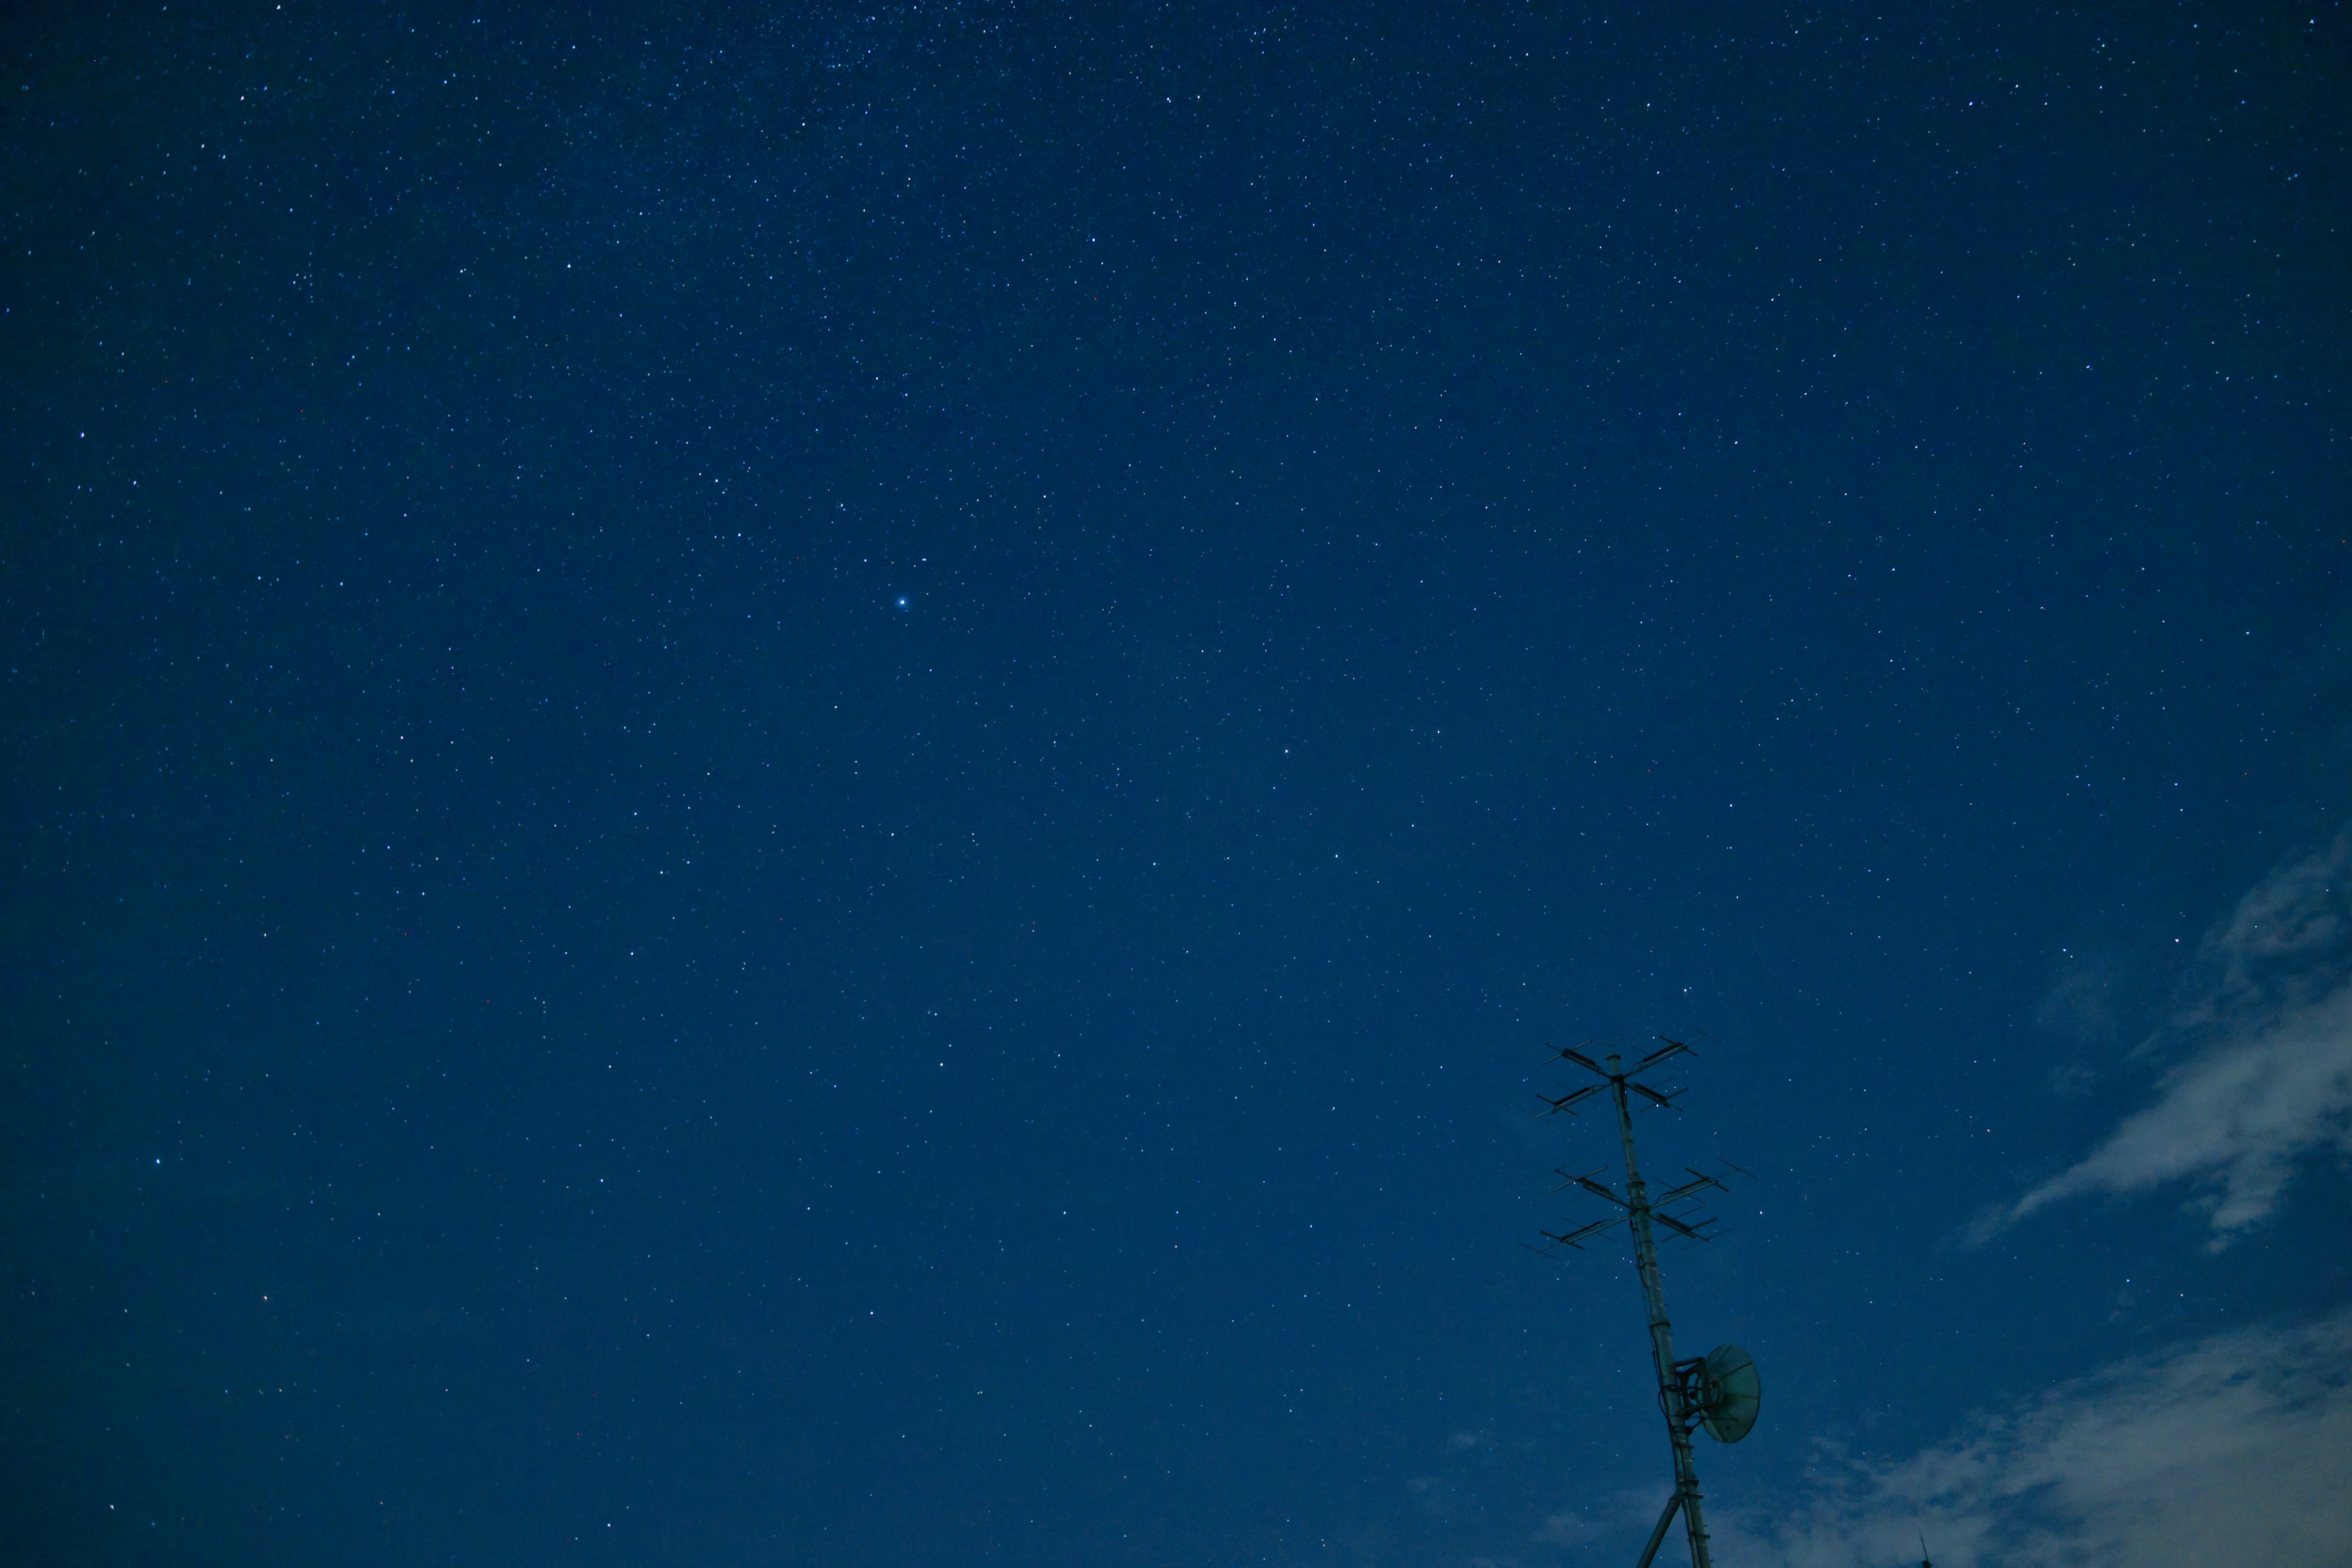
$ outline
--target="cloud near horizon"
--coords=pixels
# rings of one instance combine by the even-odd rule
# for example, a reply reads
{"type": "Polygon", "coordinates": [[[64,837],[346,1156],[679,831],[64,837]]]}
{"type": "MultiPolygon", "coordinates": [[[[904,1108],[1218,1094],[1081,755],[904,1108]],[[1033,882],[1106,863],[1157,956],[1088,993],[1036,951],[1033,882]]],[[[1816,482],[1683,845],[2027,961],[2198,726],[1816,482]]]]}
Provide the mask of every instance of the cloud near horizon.
{"type": "Polygon", "coordinates": [[[1713,1531],[1717,1559],[1727,1568],[1851,1568],[1916,1562],[1922,1532],[1940,1568],[2199,1568],[2227,1562],[2311,1568],[2352,1563],[2352,1310],[2306,1325],[2232,1331],[2125,1363],[2058,1388],[2007,1415],[1977,1417],[1959,1436],[1906,1458],[1856,1459],[1825,1445],[1811,1492],[1794,1508],[1728,1510],[1713,1531]]]}
{"type": "Polygon", "coordinates": [[[2195,1183],[2194,1205],[2208,1215],[2215,1250],[2273,1214],[2301,1158],[2328,1149],[2352,1156],[2352,829],[2326,850],[2277,870],[2242,899],[2230,919],[2204,937],[2188,1003],[2133,1053],[2137,1058],[2183,1058],[2158,1079],[2156,1102],[2125,1120],[2092,1153],[1979,1226],[1978,1241],[2063,1198],[2096,1193],[2130,1194],[2184,1179],[2195,1183]]]}

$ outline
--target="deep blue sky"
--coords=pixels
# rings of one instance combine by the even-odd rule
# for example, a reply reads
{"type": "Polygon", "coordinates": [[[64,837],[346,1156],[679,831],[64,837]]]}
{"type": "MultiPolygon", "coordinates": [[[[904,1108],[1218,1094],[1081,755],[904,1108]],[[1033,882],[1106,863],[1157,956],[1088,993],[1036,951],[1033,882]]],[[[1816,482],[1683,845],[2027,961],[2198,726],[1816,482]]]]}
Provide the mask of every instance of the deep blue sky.
{"type": "Polygon", "coordinates": [[[1660,1169],[1723,1155],[1751,1170],[1711,1247],[1667,1254],[1667,1286],[1688,1351],[1741,1340],[1767,1378],[1756,1436],[1699,1457],[1736,1559],[1836,1562],[1923,1512],[1979,1561],[2031,1561],[2046,1527],[1964,1487],[1913,1507],[1900,1478],[2052,1389],[2131,1387],[2137,1358],[2330,1339],[2352,1292],[2332,1016],[2352,796],[2352,545],[2346,514],[2352,26],[2342,6],[1715,10],[589,6],[535,14],[287,5],[26,5],[6,23],[0,247],[0,772],[6,843],[0,1526],[26,1563],[1558,1564],[1631,1561],[1667,1474],[1630,1267],[1614,1243],[1558,1265],[1516,1245],[1577,1209],[1542,1174],[1612,1156],[1604,1124],[1532,1122],[1545,1041],[1706,1030],[1686,1113],[1640,1122],[1660,1169]],[[2273,1142],[1994,1216],[2090,1155],[2194,1063],[2315,1068],[2273,1142]],[[2318,933],[2249,981],[2233,917],[2285,887],[2318,933]],[[2289,1179],[2242,1225],[2206,1199],[2271,1154],[2289,1179]]]}

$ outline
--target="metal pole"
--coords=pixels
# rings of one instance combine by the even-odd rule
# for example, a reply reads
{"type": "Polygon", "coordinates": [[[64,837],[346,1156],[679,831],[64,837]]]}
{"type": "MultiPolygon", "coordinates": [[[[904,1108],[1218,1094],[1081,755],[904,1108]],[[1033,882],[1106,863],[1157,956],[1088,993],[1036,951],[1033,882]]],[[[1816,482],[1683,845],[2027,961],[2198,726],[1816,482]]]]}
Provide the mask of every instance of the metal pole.
{"type": "Polygon", "coordinates": [[[1618,1054],[1607,1057],[1608,1074],[1619,1121],[1626,1166],[1629,1222],[1648,1318],[1654,1363],[1673,1449],[1677,1495],[1681,1502],[1694,1568],[1711,1568],[1707,1534],[1703,1521],[1701,1499],[1680,1384],[1675,1373],[1675,1354],[1658,1268],[1646,1187],[1638,1169],[1627,1089],[1618,1054]]]}
{"type": "Polygon", "coordinates": [[[1650,1568],[1674,1519],[1685,1500],[1678,1489],[1670,1498],[1646,1544],[1635,1568],[1650,1568]]]}

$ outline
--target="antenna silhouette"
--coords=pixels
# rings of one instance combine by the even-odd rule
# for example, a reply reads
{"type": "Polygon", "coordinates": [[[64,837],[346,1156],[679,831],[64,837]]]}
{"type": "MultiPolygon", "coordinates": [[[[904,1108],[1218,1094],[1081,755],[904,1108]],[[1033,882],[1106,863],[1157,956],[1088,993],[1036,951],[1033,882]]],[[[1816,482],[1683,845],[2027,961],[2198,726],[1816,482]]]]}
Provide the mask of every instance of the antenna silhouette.
{"type": "MultiPolygon", "coordinates": [[[[1630,1231],[1647,1316],[1659,1400],[1672,1445],[1675,1488],[1639,1560],[1638,1568],[1650,1567],[1678,1510],[1683,1514],[1694,1568],[1712,1568],[1690,1434],[1699,1426],[1718,1441],[1736,1442],[1752,1427],[1761,1393],[1753,1359],[1735,1345],[1724,1344],[1702,1358],[1676,1361],[1657,1261],[1656,1228],[1688,1240],[1705,1241],[1714,1219],[1695,1217],[1707,1191],[1726,1191],[1719,1177],[1685,1167],[1692,1179],[1652,1197],[1637,1163],[1632,1119],[1634,1100],[1674,1110],[1683,1089],[1659,1090],[1638,1076],[1693,1052],[1686,1044],[1660,1036],[1662,1045],[1628,1068],[1613,1052],[1599,1062],[1577,1047],[1561,1048],[1557,1058],[1583,1068],[1601,1079],[1558,1097],[1538,1096],[1549,1109],[1537,1114],[1575,1113],[1577,1104],[1606,1092],[1616,1112],[1627,1179],[1622,1197],[1600,1179],[1601,1170],[1580,1174],[1561,1169],[1559,1192],[1574,1188],[1607,1200],[1618,1211],[1562,1233],[1542,1232],[1551,1247],[1582,1248],[1584,1242],[1622,1225],[1630,1231]]],[[[1724,1173],[1748,1174],[1725,1161],[1724,1173]]]]}

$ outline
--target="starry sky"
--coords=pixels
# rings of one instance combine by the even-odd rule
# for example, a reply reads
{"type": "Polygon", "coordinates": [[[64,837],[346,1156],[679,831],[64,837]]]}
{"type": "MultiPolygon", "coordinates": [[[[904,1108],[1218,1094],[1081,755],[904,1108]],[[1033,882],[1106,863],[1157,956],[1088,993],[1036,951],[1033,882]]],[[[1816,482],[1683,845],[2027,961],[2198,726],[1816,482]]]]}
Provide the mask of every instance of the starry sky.
{"type": "Polygon", "coordinates": [[[0,1526],[25,1563],[1577,1566],[1632,1562],[1669,1485],[1636,1289],[1622,1239],[1552,1258],[1519,1245],[1598,1213],[1547,1175],[1613,1159],[1608,1118],[1528,1115],[1574,1081],[1546,1044],[1689,1038],[1683,1109],[1636,1121],[1653,1170],[1741,1165],[1714,1242],[1664,1254],[1684,1353],[1736,1340],[1764,1369],[1755,1435],[1698,1454],[1722,1563],[1968,1564],[2352,1559],[2352,19],[2343,7],[802,6],[19,6],[5,25],[0,217],[0,799],[6,806],[0,1023],[0,1526]]]}

